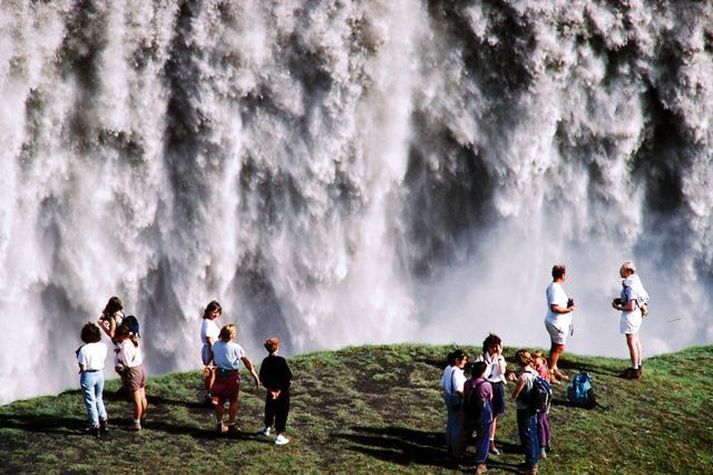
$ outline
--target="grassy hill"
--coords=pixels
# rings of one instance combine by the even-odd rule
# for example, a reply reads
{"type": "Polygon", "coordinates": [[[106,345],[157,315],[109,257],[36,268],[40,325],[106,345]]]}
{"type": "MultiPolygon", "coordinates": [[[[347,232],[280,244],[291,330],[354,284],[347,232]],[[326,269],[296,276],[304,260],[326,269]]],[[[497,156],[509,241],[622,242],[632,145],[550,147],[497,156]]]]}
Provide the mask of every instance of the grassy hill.
{"type": "MultiPolygon", "coordinates": [[[[406,344],[389,346],[369,346],[297,356],[289,360],[296,377],[292,395],[292,410],[288,424],[289,445],[277,447],[258,433],[262,426],[263,395],[244,374],[239,421],[244,434],[233,438],[215,436],[213,410],[198,403],[201,383],[198,371],[150,378],[148,388],[150,409],[145,429],[137,434],[128,431],[130,406],[112,394],[118,387],[118,380],[108,382],[105,395],[112,431],[99,439],[79,434],[85,423],[85,410],[79,390],[18,402],[0,408],[0,470],[4,473],[126,473],[137,472],[162,473],[450,473],[472,470],[473,464],[451,465],[447,458],[444,439],[445,410],[437,385],[449,347],[406,344]]],[[[567,355],[561,366],[571,373],[582,369],[592,374],[599,399],[606,409],[585,410],[566,405],[563,387],[555,387],[555,402],[550,415],[555,451],[539,465],[541,473],[713,473],[713,345],[646,359],[644,379],[635,382],[615,377],[627,364],[623,360],[567,355]]],[[[499,426],[497,441],[504,453],[489,462],[491,473],[512,473],[523,458],[519,451],[513,404],[499,426]]],[[[510,367],[514,368],[512,348],[505,351],[510,367]]]]}

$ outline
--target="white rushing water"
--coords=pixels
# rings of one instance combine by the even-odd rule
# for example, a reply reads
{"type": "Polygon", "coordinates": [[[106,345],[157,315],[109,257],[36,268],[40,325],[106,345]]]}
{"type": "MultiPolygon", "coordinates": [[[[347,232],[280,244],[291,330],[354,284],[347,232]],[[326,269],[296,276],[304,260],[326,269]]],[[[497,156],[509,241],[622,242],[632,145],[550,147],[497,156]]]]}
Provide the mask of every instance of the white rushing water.
{"type": "Polygon", "coordinates": [[[640,336],[647,355],[713,341],[713,127],[713,8],[710,2],[577,1],[431,2],[416,1],[256,0],[187,2],[130,0],[122,2],[0,0],[0,403],[77,386],[74,354],[83,322],[96,319],[108,298],[117,294],[141,321],[147,364],[152,374],[199,366],[199,315],[209,300],[218,299],[226,310],[218,323],[234,322],[251,358],[260,362],[264,337],[279,334],[287,354],[353,344],[410,341],[479,345],[489,330],[501,334],[506,345],[546,346],[544,292],[554,262],[568,265],[567,290],[579,304],[568,352],[626,356],[626,346],[609,301],[619,293],[618,264],[633,258],[654,300],[640,336]]]}

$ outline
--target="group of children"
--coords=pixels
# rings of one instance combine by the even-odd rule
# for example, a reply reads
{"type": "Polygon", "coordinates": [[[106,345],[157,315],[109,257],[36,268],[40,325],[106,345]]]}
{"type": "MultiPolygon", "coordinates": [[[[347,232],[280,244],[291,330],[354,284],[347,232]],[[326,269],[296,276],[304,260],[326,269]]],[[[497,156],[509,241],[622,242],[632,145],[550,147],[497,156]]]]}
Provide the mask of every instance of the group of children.
{"type": "Polygon", "coordinates": [[[532,354],[526,350],[518,350],[514,356],[521,370],[517,373],[507,370],[500,337],[490,333],[483,343],[482,352],[470,367],[470,377],[467,381],[464,370],[470,356],[461,348],[448,354],[448,364],[443,373],[441,380],[447,411],[446,439],[450,455],[456,459],[462,459],[474,433],[476,473],[481,474],[487,471],[486,461],[489,455],[499,455],[500,451],[494,443],[498,417],[505,413],[506,408],[504,387],[508,381],[516,382],[511,397],[516,401],[518,433],[526,454],[525,462],[521,468],[524,473],[537,473],[538,458],[545,458],[550,450],[550,430],[548,418],[549,405],[538,410],[533,409],[529,396],[538,377],[549,383],[550,377],[546,359],[540,350],[532,354]]]}
{"type": "Polygon", "coordinates": [[[285,359],[277,354],[279,347],[279,337],[270,337],[263,344],[269,355],[262,362],[259,375],[241,346],[234,341],[237,336],[234,324],[226,324],[219,330],[215,321],[222,313],[222,308],[217,301],[211,301],[204,311],[200,334],[202,343],[201,355],[204,368],[204,386],[206,400],[216,406],[216,425],[218,433],[239,433],[240,430],[236,423],[240,382],[240,361],[244,364],[257,386],[266,388],[264,427],[261,433],[265,436],[270,436],[273,422],[275,426],[275,445],[285,445],[290,441],[285,435],[286,424],[289,411],[290,396],[289,391],[292,378],[292,374],[285,359]],[[229,402],[229,417],[226,426],[223,421],[225,401],[229,402]]]}
{"type": "MultiPolygon", "coordinates": [[[[266,388],[265,410],[263,435],[269,436],[274,422],[276,436],[274,442],[278,445],[288,444],[289,440],[285,435],[290,399],[289,392],[292,374],[285,359],[277,355],[280,340],[276,337],[267,338],[264,345],[269,354],[262,362],[259,375],[243,349],[235,340],[237,336],[235,325],[230,322],[219,329],[215,321],[222,313],[222,308],[217,301],[211,301],[205,309],[200,333],[203,345],[201,353],[204,369],[204,385],[207,400],[215,407],[218,433],[240,433],[236,423],[240,382],[240,362],[242,361],[257,386],[266,388]],[[227,425],[223,421],[226,401],[230,404],[227,425]]],[[[133,418],[130,430],[141,431],[146,416],[148,405],[145,389],[146,379],[138,324],[134,316],[124,316],[122,301],[117,297],[111,297],[97,323],[88,322],[82,327],[81,338],[84,343],[76,352],[80,376],[80,385],[87,410],[89,425],[84,432],[97,436],[109,430],[107,414],[103,400],[104,368],[108,350],[106,344],[102,342],[101,330],[108,336],[114,347],[114,368],[121,378],[123,391],[133,406],[133,418]]]]}

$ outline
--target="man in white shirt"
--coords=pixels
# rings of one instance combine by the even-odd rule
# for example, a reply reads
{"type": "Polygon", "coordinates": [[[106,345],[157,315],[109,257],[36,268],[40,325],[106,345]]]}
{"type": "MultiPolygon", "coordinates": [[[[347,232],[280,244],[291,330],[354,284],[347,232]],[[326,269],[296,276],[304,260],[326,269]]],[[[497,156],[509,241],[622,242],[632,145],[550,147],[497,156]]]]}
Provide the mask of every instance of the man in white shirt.
{"type": "Polygon", "coordinates": [[[565,348],[565,344],[572,322],[572,312],[576,309],[573,300],[569,299],[562,286],[566,279],[566,267],[563,265],[554,265],[552,269],[552,274],[553,280],[546,289],[547,312],[545,318],[545,326],[551,339],[551,346],[549,357],[548,368],[553,382],[557,383],[561,380],[568,380],[567,376],[558,370],[558,361],[565,348]]]}

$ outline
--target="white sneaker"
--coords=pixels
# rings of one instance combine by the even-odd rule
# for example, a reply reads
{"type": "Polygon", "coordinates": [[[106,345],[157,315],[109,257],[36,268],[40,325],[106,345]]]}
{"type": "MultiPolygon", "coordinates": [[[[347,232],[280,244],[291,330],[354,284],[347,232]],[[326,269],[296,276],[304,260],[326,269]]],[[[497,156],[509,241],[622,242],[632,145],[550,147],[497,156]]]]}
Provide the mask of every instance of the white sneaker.
{"type": "Polygon", "coordinates": [[[271,431],[270,427],[264,427],[261,433],[264,436],[269,436],[271,432],[271,431]]]}
{"type": "Polygon", "coordinates": [[[288,443],[289,441],[290,440],[283,435],[279,433],[275,439],[275,444],[278,445],[284,445],[288,443]]]}

